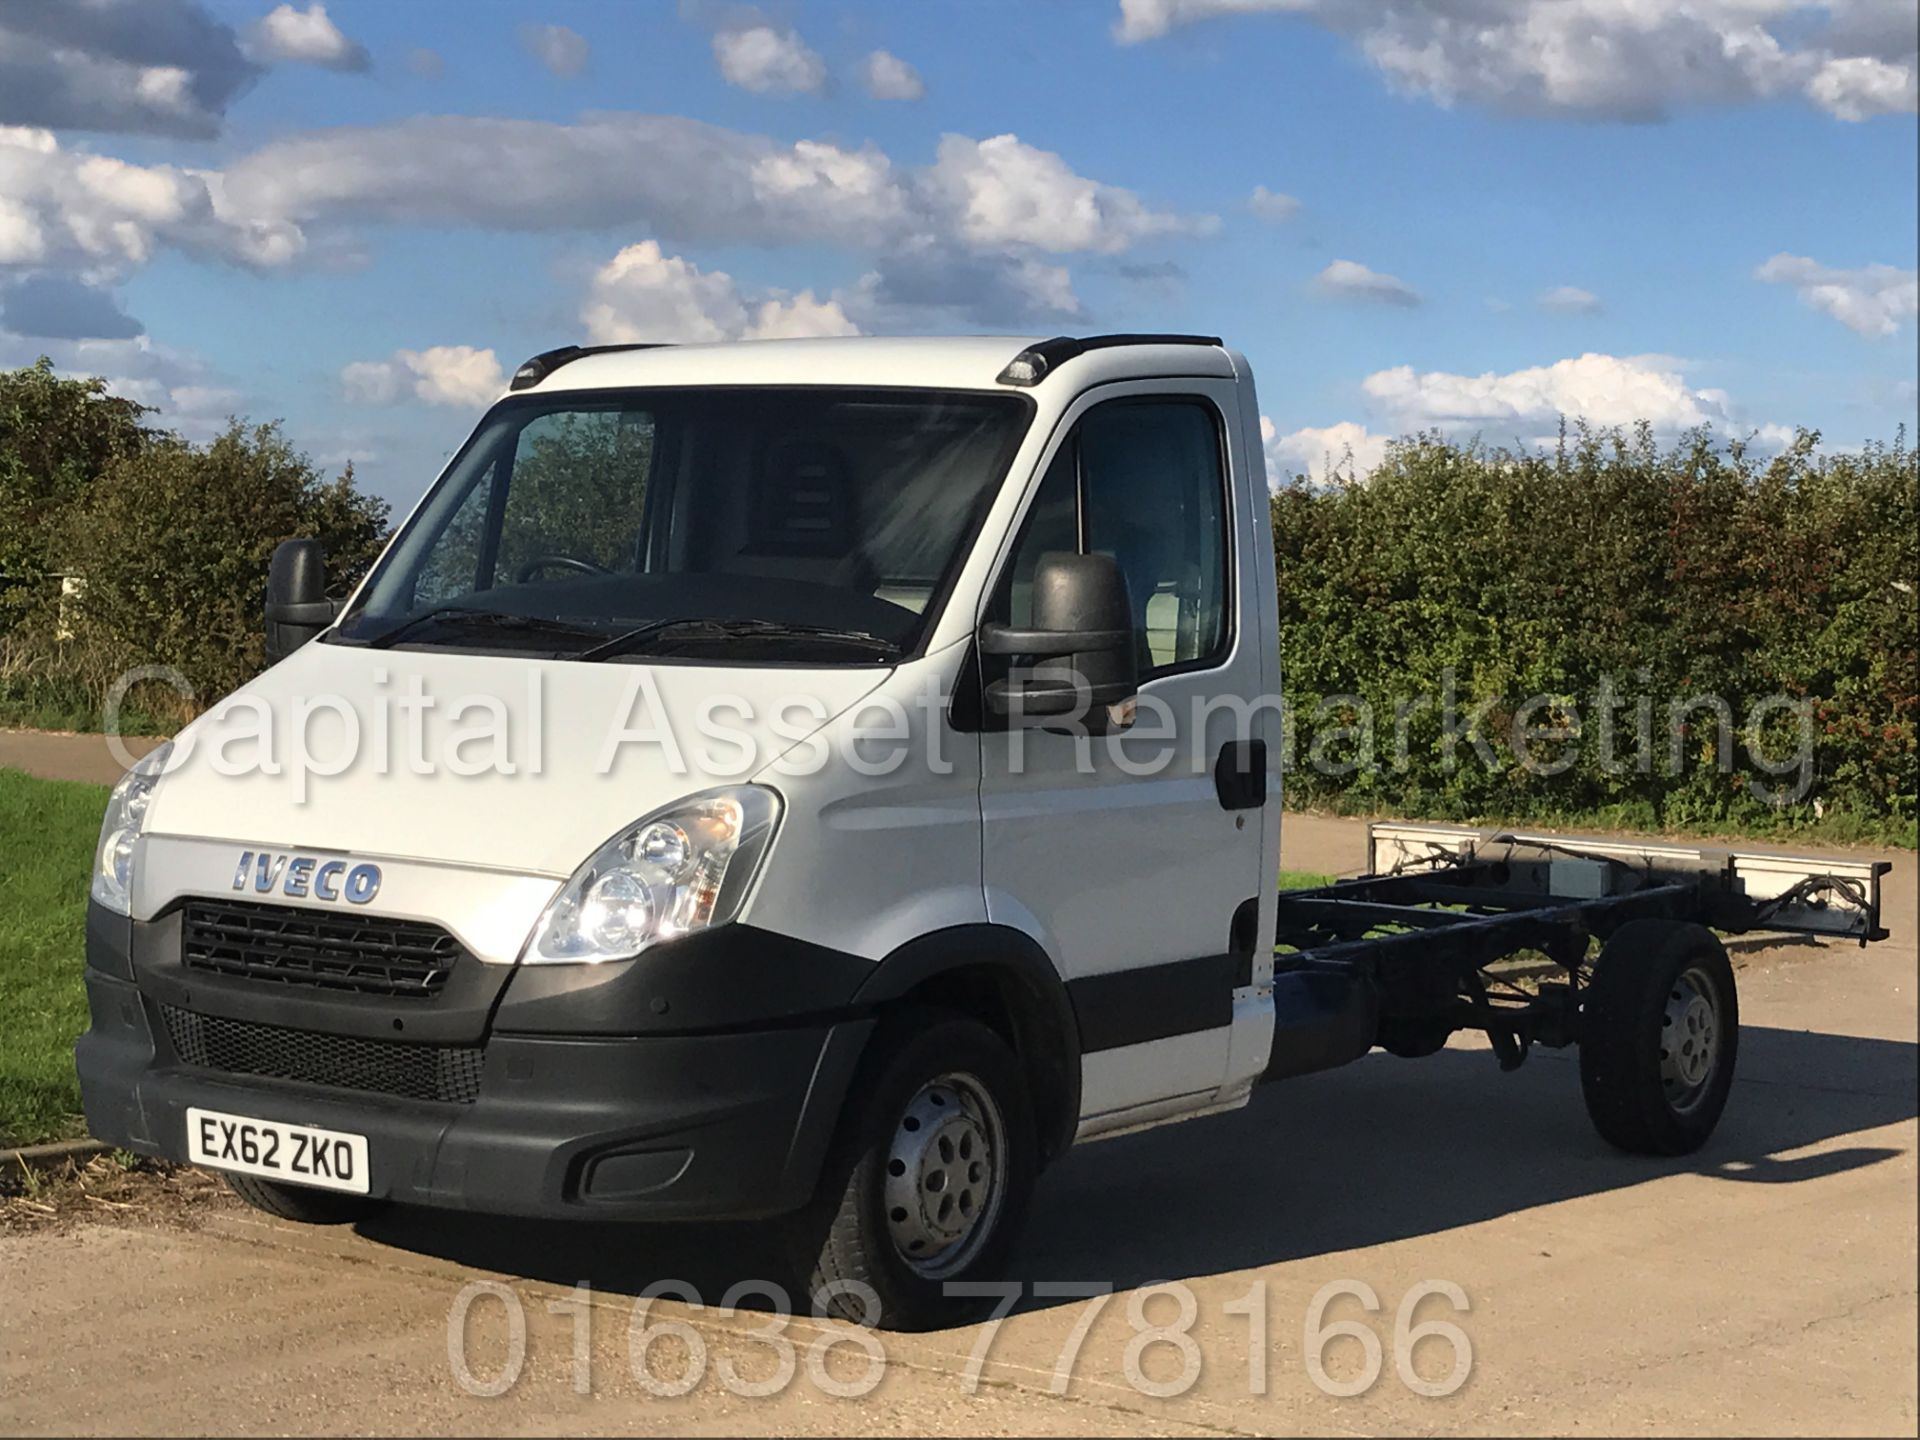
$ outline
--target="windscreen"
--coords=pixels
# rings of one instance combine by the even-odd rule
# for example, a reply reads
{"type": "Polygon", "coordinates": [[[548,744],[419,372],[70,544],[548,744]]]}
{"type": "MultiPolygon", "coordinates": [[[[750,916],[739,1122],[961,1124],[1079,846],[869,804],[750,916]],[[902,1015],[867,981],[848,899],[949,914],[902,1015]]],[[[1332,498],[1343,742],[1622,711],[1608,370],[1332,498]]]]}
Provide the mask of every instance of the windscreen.
{"type": "Polygon", "coordinates": [[[387,554],[333,638],[345,643],[580,655],[729,653],[821,663],[865,663],[907,653],[920,641],[1017,447],[1032,409],[1023,396],[819,387],[570,393],[508,400],[491,412],[387,554]]]}

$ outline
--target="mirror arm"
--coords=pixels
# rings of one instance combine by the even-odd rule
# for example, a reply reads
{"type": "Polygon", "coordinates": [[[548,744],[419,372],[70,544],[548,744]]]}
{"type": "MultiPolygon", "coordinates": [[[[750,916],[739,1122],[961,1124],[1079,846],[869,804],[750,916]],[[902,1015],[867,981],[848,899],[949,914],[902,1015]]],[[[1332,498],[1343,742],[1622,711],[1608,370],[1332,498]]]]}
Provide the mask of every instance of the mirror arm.
{"type": "Polygon", "coordinates": [[[316,602],[294,603],[280,603],[270,605],[268,618],[276,623],[306,626],[329,626],[337,616],[338,603],[330,599],[316,602]]]}
{"type": "Polygon", "coordinates": [[[1017,711],[1023,717],[1053,717],[1072,714],[1087,707],[1092,703],[1084,689],[1067,681],[1032,683],[1016,686],[1007,681],[997,681],[987,686],[985,696],[989,712],[1001,716],[1011,716],[1017,711]]]}
{"type": "Polygon", "coordinates": [[[993,621],[980,627],[979,644],[982,654],[1004,656],[1059,657],[1085,651],[1122,648],[1131,645],[1134,637],[1131,631],[1059,631],[1014,628],[993,621]]]}

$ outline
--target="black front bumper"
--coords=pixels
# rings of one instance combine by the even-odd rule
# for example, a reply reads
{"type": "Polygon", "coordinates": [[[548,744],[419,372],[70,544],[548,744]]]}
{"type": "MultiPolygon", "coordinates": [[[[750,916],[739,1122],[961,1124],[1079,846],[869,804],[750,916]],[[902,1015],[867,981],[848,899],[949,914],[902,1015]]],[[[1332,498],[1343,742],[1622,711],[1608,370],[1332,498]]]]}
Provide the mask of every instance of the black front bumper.
{"type": "MultiPolygon", "coordinates": [[[[663,1031],[675,1008],[734,1021],[742,989],[734,967],[731,1005],[702,997],[731,973],[722,950],[688,958],[715,964],[710,981],[685,988],[696,967],[678,963],[643,972],[612,966],[536,977],[521,1005],[503,975],[479,1036],[480,1078],[475,1098],[459,1104],[227,1073],[185,1062],[166,1022],[167,1007],[255,1023],[338,1033],[337,1004],[179,972],[164,920],[140,926],[97,909],[89,913],[87,985],[93,1024],[75,1049],[86,1115],[94,1137],[142,1154],[185,1161],[188,1106],[363,1135],[368,1139],[371,1195],[408,1203],[513,1215],[592,1218],[727,1219],[783,1214],[804,1203],[812,1189],[872,1020],[846,1004],[860,971],[839,956],[816,969],[817,989],[776,997],[781,1013],[691,1034],[663,1031]]],[[[363,1035],[391,1026],[387,1009],[367,1005],[354,1014],[363,1035]]],[[[389,1005],[417,1031],[426,1011],[389,1005]]],[[[753,943],[743,930],[725,948],[753,943]]]]}

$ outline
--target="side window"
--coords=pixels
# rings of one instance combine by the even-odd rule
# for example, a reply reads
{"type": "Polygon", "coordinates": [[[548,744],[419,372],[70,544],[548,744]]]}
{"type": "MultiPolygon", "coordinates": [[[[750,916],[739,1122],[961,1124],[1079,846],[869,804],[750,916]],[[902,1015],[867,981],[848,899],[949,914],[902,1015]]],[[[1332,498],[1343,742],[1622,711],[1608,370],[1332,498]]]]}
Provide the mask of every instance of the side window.
{"type": "Polygon", "coordinates": [[[1015,626],[1031,624],[1031,580],[1040,556],[1051,549],[1112,554],[1126,575],[1137,628],[1144,634],[1143,678],[1218,655],[1228,638],[1225,466],[1216,411],[1202,400],[1153,398],[1110,401],[1087,412],[1061,448],[1043,481],[996,594],[993,613],[1015,626]]]}

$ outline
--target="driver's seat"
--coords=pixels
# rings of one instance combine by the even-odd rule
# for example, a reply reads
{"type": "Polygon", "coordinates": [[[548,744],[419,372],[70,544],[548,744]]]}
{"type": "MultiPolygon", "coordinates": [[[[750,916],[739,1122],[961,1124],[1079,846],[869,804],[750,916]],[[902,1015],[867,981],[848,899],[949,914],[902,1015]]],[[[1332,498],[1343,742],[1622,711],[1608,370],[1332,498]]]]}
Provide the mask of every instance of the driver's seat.
{"type": "Polygon", "coordinates": [[[774,441],[763,452],[752,489],[752,508],[746,518],[747,541],[725,567],[732,572],[817,583],[872,594],[878,583],[877,571],[860,546],[857,491],[846,455],[838,446],[815,438],[797,437],[774,441]]]}

